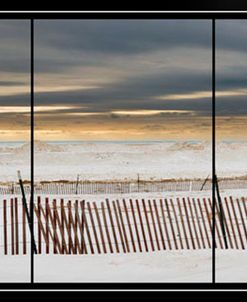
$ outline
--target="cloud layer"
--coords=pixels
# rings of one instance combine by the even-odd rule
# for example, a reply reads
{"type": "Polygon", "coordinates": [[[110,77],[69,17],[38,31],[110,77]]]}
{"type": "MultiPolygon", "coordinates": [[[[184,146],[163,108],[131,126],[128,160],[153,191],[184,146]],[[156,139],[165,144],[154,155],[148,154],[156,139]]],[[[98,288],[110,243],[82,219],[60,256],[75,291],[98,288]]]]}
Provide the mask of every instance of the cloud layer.
{"type": "MultiPolygon", "coordinates": [[[[105,134],[104,139],[112,139],[126,136],[126,132],[134,138],[162,139],[181,136],[181,138],[210,137],[211,133],[211,64],[212,60],[211,37],[211,21],[205,20],[51,20],[36,20],[35,25],[35,84],[36,124],[37,134],[61,129],[61,137],[100,139],[103,135],[96,131],[98,126],[105,134]]],[[[228,119],[228,123],[234,120],[243,121],[247,113],[246,99],[247,89],[246,82],[247,62],[246,58],[247,42],[243,37],[247,34],[247,22],[243,20],[239,21],[217,21],[216,33],[217,41],[217,113],[219,122],[228,119]]],[[[18,117],[22,126],[16,127],[29,129],[28,113],[24,110],[8,112],[1,110],[1,106],[25,107],[29,105],[30,34],[28,21],[1,21],[0,23],[0,36],[1,40],[0,57],[5,59],[0,60],[0,126],[7,131],[9,118],[13,116],[18,117]]],[[[234,132],[235,123],[228,134],[234,132]]],[[[51,139],[59,138],[56,133],[51,139]]]]}

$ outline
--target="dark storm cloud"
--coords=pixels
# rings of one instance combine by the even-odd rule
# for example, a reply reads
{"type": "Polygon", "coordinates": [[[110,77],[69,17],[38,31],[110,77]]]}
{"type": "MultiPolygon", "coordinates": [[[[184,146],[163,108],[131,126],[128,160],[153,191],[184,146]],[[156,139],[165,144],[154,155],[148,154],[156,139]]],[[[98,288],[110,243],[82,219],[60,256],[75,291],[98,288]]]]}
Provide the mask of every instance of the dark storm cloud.
{"type": "Polygon", "coordinates": [[[1,81],[0,79],[0,86],[25,86],[29,83],[22,81],[10,81],[12,80],[8,81],[1,81]]]}
{"type": "MultiPolygon", "coordinates": [[[[59,93],[49,94],[51,103],[62,103],[69,99],[72,103],[88,105],[88,111],[102,111],[122,109],[130,109],[191,110],[196,111],[198,115],[211,115],[211,99],[183,100],[157,100],[156,97],[160,95],[179,94],[201,91],[210,91],[211,87],[211,23],[207,21],[182,21],[97,21],[76,21],[49,22],[41,21],[36,24],[40,39],[37,39],[37,45],[40,45],[40,55],[42,55],[42,45],[46,45],[53,49],[61,49],[61,56],[57,56],[57,69],[53,61],[47,70],[54,72],[54,68],[58,70],[67,66],[65,57],[69,57],[68,68],[79,63],[85,66],[104,66],[104,58],[119,56],[127,57],[141,53],[147,55],[153,51],[164,51],[164,58],[170,55],[174,50],[183,48],[188,51],[195,51],[195,58],[205,62],[206,68],[197,68],[197,62],[191,64],[185,61],[182,68],[164,68],[163,72],[157,71],[153,74],[135,76],[130,74],[119,83],[106,85],[101,89],[86,91],[76,91],[63,94],[59,93]]],[[[232,53],[228,62],[218,60],[217,77],[217,89],[221,91],[245,88],[247,84],[246,78],[247,66],[243,61],[234,69],[235,59],[239,53],[245,54],[247,47],[247,40],[242,38],[247,35],[247,21],[217,21],[217,56],[227,51],[232,53]]],[[[247,111],[244,96],[218,97],[217,115],[246,115],[247,111]]],[[[44,73],[46,64],[37,62],[37,70],[44,73]]],[[[44,94],[37,97],[38,102],[45,103],[48,96],[44,94]]]]}
{"type": "MultiPolygon", "coordinates": [[[[114,84],[105,85],[96,89],[80,90],[56,92],[51,92],[35,93],[35,103],[38,105],[47,105],[64,104],[77,105],[83,107],[88,107],[83,111],[90,112],[106,112],[111,110],[130,109],[157,109],[162,110],[166,109],[179,110],[194,110],[211,111],[211,103],[207,100],[202,101],[194,100],[164,100],[156,99],[161,95],[177,93],[185,93],[189,91],[197,91],[197,89],[204,91],[209,89],[210,85],[210,77],[208,73],[192,73],[189,79],[186,71],[179,74],[170,74],[162,73],[135,78],[130,76],[129,78],[121,82],[114,84]]],[[[0,105],[6,102],[17,105],[21,99],[26,99],[29,97],[27,93],[22,95],[8,96],[0,97],[0,105]]],[[[75,108],[67,112],[76,112],[75,108]]],[[[82,110],[78,109],[81,113],[82,110]]]]}
{"type": "Polygon", "coordinates": [[[46,21],[36,21],[36,32],[37,36],[36,43],[37,47],[42,47],[43,43],[53,48],[57,48],[66,51],[72,51],[96,53],[104,53],[107,55],[114,53],[125,55],[153,50],[185,46],[195,46],[210,47],[210,42],[209,21],[184,21],[178,20],[174,21],[162,20],[153,21],[145,20],[124,20],[126,21],[114,20],[66,21],[46,21]]]}
{"type": "Polygon", "coordinates": [[[98,67],[105,65],[105,59],[109,60],[113,57],[119,56],[126,57],[139,54],[146,54],[155,51],[162,51],[175,48],[187,47],[192,48],[210,48],[210,21],[191,20],[185,21],[178,20],[174,21],[162,20],[151,21],[135,20],[127,20],[123,21],[117,20],[79,20],[47,21],[40,20],[35,22],[35,70],[39,73],[47,73],[62,72],[66,69],[71,69],[80,65],[85,67],[90,66],[98,67]]]}
{"type": "MultiPolygon", "coordinates": [[[[37,20],[35,24],[35,66],[36,78],[40,80],[37,85],[41,85],[44,78],[63,86],[62,76],[72,77],[86,79],[90,77],[99,77],[97,68],[105,68],[106,78],[109,67],[109,73],[121,71],[125,67],[125,73],[123,77],[114,82],[105,83],[96,89],[81,90],[77,89],[60,92],[36,92],[35,101],[37,105],[73,104],[89,107],[85,109],[69,109],[68,112],[105,112],[113,110],[128,109],[190,110],[195,111],[200,115],[207,115],[211,113],[211,106],[210,99],[162,100],[156,98],[162,95],[183,94],[211,90],[211,22],[206,20],[158,20],[154,21],[132,20],[50,20],[37,20]],[[155,57],[157,51],[164,55],[157,58],[158,64],[144,67],[135,74],[135,61],[133,57],[137,55],[142,55],[145,62],[155,57]],[[87,72],[82,71],[74,71],[79,67],[91,69],[87,72]],[[191,53],[192,61],[187,61],[188,53],[191,53]],[[161,65],[165,61],[163,68],[159,68],[159,61],[161,65]],[[175,52],[180,52],[177,58],[175,52]]],[[[242,38],[247,35],[247,21],[228,21],[217,21],[217,56],[230,52],[230,60],[217,59],[217,90],[226,90],[246,88],[247,63],[243,60],[234,69],[235,60],[240,53],[244,58],[247,48],[247,39],[242,38]]],[[[29,64],[30,30],[28,21],[0,21],[0,37],[1,41],[0,54],[0,72],[12,72],[13,78],[0,80],[0,86],[15,86],[25,85],[29,80],[29,64]],[[22,73],[26,76],[27,82],[18,80],[15,76],[22,73]]],[[[246,114],[244,97],[232,96],[217,99],[219,103],[217,114],[222,115],[232,114],[241,115],[246,114]]],[[[30,96],[25,94],[8,96],[0,96],[0,104],[23,105],[29,103],[30,96]]]]}
{"type": "Polygon", "coordinates": [[[4,55],[3,56],[0,52],[0,56],[5,58],[3,62],[0,63],[0,68],[1,72],[20,73],[26,73],[28,77],[28,73],[30,72],[29,64],[30,66],[30,58],[22,56],[16,57],[12,57],[4,55]]]}
{"type": "Polygon", "coordinates": [[[235,97],[228,97],[220,98],[222,97],[217,98],[216,109],[217,115],[222,116],[246,116],[247,114],[247,100],[246,96],[239,96],[235,97]]]}
{"type": "MultiPolygon", "coordinates": [[[[127,55],[146,52],[153,50],[187,47],[192,47],[211,48],[211,22],[204,20],[158,20],[154,21],[150,20],[83,20],[52,20],[40,20],[35,22],[35,47],[40,56],[36,58],[37,69],[52,71],[66,67],[59,63],[66,61],[54,55],[52,58],[47,57],[43,59],[41,51],[46,48],[64,53],[66,57],[68,64],[78,64],[77,58],[80,57],[81,52],[94,54],[95,53],[108,56],[115,54],[127,55]]],[[[3,20],[0,23],[0,33],[1,41],[12,47],[8,53],[1,45],[0,51],[0,55],[4,54],[4,59],[0,63],[0,69],[3,70],[27,71],[30,41],[30,25],[28,21],[16,20],[13,21],[3,20]]],[[[217,48],[227,50],[231,49],[239,51],[246,52],[247,48],[247,39],[244,39],[247,33],[247,21],[243,20],[236,21],[229,20],[225,21],[217,21],[217,48]]],[[[89,62],[81,62],[84,64],[93,64],[93,59],[89,62]]]]}
{"type": "Polygon", "coordinates": [[[30,22],[23,20],[0,20],[0,39],[1,43],[0,48],[0,72],[25,73],[29,72],[30,68],[30,22]]]}
{"type": "MultiPolygon", "coordinates": [[[[204,20],[158,20],[154,21],[150,20],[130,20],[126,21],[114,20],[106,20],[72,21],[68,20],[58,21],[36,21],[36,33],[38,37],[36,40],[37,46],[42,47],[43,43],[52,47],[67,51],[89,52],[110,54],[115,53],[125,55],[153,50],[180,47],[194,47],[211,48],[211,22],[204,20]]],[[[234,50],[246,52],[247,48],[247,39],[244,39],[247,33],[247,21],[243,20],[232,20],[222,21],[220,20],[216,22],[217,48],[227,50],[234,50]]]]}
{"type": "Polygon", "coordinates": [[[31,102],[30,94],[26,93],[25,93],[18,95],[4,96],[0,96],[0,106],[30,106],[31,102]]]}
{"type": "Polygon", "coordinates": [[[247,35],[247,20],[220,20],[216,21],[216,48],[219,50],[232,50],[234,51],[246,53],[247,49],[247,39],[245,38],[247,35]]]}
{"type": "MultiPolygon", "coordinates": [[[[238,65],[234,56],[232,54],[227,62],[224,58],[219,57],[218,61],[217,59],[218,65],[216,77],[216,82],[217,90],[221,90],[222,91],[236,89],[247,88],[247,65],[245,61],[240,62],[241,65],[238,65]]],[[[223,53],[225,51],[222,51],[222,55],[223,53]]],[[[247,27],[246,25],[246,29],[247,31],[247,27]]]]}
{"type": "Polygon", "coordinates": [[[148,97],[150,98],[162,95],[173,94],[177,94],[200,90],[198,91],[202,91],[209,90],[211,82],[210,74],[209,74],[208,70],[204,71],[193,71],[188,68],[188,70],[172,71],[168,73],[164,71],[160,73],[136,77],[129,76],[129,78],[124,81],[110,87],[108,88],[113,94],[122,99],[130,98],[131,99],[141,97],[139,98],[144,98],[148,97]],[[188,78],[188,73],[190,75],[188,78]]]}

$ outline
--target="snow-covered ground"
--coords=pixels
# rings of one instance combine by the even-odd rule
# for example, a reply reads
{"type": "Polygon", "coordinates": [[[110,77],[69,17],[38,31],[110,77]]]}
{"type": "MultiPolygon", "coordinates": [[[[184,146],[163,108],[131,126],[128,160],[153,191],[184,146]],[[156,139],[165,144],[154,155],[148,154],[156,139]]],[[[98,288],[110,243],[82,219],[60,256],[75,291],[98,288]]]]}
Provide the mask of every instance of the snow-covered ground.
{"type": "MultiPolygon", "coordinates": [[[[117,254],[73,255],[35,255],[35,281],[40,282],[211,282],[212,278],[212,249],[196,250],[169,250],[144,253],[117,254]]],[[[247,250],[216,250],[216,280],[219,282],[247,282],[247,250]]],[[[0,282],[28,282],[30,279],[30,256],[4,256],[3,253],[0,257],[0,282]]],[[[129,198],[164,198],[164,193],[140,193],[138,194],[123,194],[114,196],[114,199],[129,198]]],[[[210,197],[210,192],[186,192],[178,192],[165,195],[166,198],[173,197],[189,196],[192,197],[210,197]]],[[[247,190],[229,190],[222,193],[222,197],[227,196],[247,196],[247,190]]],[[[87,201],[93,201],[100,202],[105,197],[98,195],[87,195],[82,197],[87,201]]],[[[71,200],[78,199],[78,195],[73,196],[62,196],[65,200],[69,199],[71,200]]],[[[59,196],[52,195],[51,198],[59,196]]]]}
{"type": "MultiPolygon", "coordinates": [[[[196,251],[177,251],[145,253],[141,254],[110,255],[86,256],[88,255],[79,256],[43,255],[35,256],[35,281],[40,282],[212,282],[212,250],[198,250],[196,251]]],[[[227,251],[219,250],[216,254],[216,281],[221,282],[247,282],[247,251],[227,251]]],[[[6,256],[0,258],[0,282],[26,282],[30,281],[30,256],[6,256]]]]}
{"type": "MultiPolygon", "coordinates": [[[[37,141],[35,144],[35,177],[36,181],[43,180],[57,180],[61,179],[72,180],[76,180],[77,175],[80,174],[80,179],[85,179],[90,180],[137,179],[137,174],[139,174],[141,179],[193,178],[205,178],[211,174],[211,165],[212,157],[211,144],[207,142],[107,142],[66,142],[48,143],[37,141]]],[[[16,170],[21,170],[24,179],[30,179],[30,145],[27,143],[12,144],[0,143],[0,181],[14,181],[17,179],[16,170]]],[[[218,176],[242,176],[247,174],[247,165],[244,164],[247,152],[247,142],[219,142],[217,145],[217,170],[218,176]]]]}
{"type": "MultiPolygon", "coordinates": [[[[35,180],[76,180],[77,174],[80,174],[80,179],[112,180],[123,179],[136,179],[138,173],[142,179],[191,178],[205,178],[211,174],[211,145],[206,142],[145,142],[105,143],[101,142],[69,143],[53,143],[35,142],[35,180]]],[[[41,255],[35,256],[35,280],[43,282],[51,281],[58,282],[146,282],[212,282],[212,250],[190,250],[188,251],[165,251],[148,253],[94,255],[67,256],[57,255],[41,255]]],[[[17,181],[16,171],[21,170],[23,179],[30,179],[30,145],[23,143],[0,143],[0,182],[17,181]]],[[[220,142],[217,146],[217,172],[219,177],[224,176],[231,177],[247,175],[246,155],[247,151],[247,142],[220,142]]],[[[216,273],[216,279],[220,282],[247,282],[247,252],[236,250],[217,250],[216,273]]],[[[0,256],[0,282],[30,281],[30,256],[0,256]]],[[[170,193],[164,196],[164,193],[149,193],[133,194],[129,196],[117,195],[111,198],[157,198],[185,196],[185,192],[170,193]]],[[[246,190],[232,190],[222,192],[222,196],[247,196],[246,190]]],[[[101,201],[110,196],[95,196],[89,195],[82,198],[88,201],[101,201]]],[[[211,192],[187,192],[185,197],[191,196],[200,197],[211,192]]],[[[68,196],[72,201],[74,196],[68,196]]]]}
{"type": "MultiPolygon", "coordinates": [[[[155,199],[157,200],[166,198],[167,199],[185,198],[189,197],[190,198],[201,198],[199,199],[208,198],[212,198],[212,193],[211,189],[206,191],[195,191],[187,192],[189,191],[167,192],[146,192],[134,193],[112,194],[87,194],[79,195],[81,194],[76,195],[70,194],[72,195],[62,195],[62,197],[65,201],[70,200],[83,200],[91,202],[95,202],[98,204],[106,199],[113,200],[120,200],[124,199],[127,200],[131,199],[135,200],[136,199],[140,200],[142,199],[149,200],[155,199]]],[[[228,197],[230,196],[239,198],[243,197],[247,198],[247,188],[245,189],[233,189],[221,190],[221,198],[228,197]]],[[[49,196],[52,201],[53,198],[59,200],[61,197],[61,195],[51,194],[49,196]]],[[[48,194],[40,194],[37,196],[41,196],[42,201],[48,194]]],[[[13,197],[12,195],[8,195],[9,198],[13,197]]]]}

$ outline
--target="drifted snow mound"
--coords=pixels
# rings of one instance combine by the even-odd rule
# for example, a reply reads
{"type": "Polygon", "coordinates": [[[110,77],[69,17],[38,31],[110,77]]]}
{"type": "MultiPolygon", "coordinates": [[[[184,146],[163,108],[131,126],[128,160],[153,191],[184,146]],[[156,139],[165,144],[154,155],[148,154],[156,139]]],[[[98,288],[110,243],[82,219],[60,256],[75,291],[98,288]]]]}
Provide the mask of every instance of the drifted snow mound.
{"type": "MultiPolygon", "coordinates": [[[[35,141],[34,142],[34,152],[59,152],[63,151],[63,150],[62,146],[54,145],[41,141],[37,141],[39,140],[35,141]]],[[[18,152],[22,152],[23,153],[30,152],[30,149],[31,147],[29,142],[15,149],[17,153],[18,152]]]]}
{"type": "Polygon", "coordinates": [[[247,143],[245,142],[217,142],[216,147],[217,152],[224,152],[228,153],[228,152],[232,153],[234,151],[247,151],[247,143]]]}
{"type": "Polygon", "coordinates": [[[207,143],[199,142],[195,143],[184,141],[186,142],[179,142],[175,143],[167,149],[170,151],[185,151],[187,150],[200,151],[205,149],[205,144],[207,143]]]}

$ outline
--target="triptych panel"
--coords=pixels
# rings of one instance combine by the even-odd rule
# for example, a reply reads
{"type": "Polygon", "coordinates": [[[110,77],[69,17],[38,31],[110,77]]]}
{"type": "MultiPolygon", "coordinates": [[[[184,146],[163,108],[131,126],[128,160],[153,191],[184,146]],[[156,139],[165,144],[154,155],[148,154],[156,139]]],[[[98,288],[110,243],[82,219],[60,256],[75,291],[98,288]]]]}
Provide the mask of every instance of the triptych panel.
{"type": "Polygon", "coordinates": [[[212,275],[216,274],[216,282],[246,282],[244,263],[247,237],[246,171],[244,161],[246,146],[245,123],[245,50],[246,46],[243,37],[247,31],[247,23],[243,20],[216,20],[216,128],[212,126],[213,113],[212,88],[212,20],[102,20],[34,20],[34,44],[30,39],[30,20],[0,20],[0,135],[0,244],[1,282],[28,282],[30,277],[31,239],[30,226],[34,237],[34,282],[212,282],[212,275]],[[34,49],[34,115],[31,117],[30,80],[30,47],[34,49]],[[216,160],[216,200],[212,200],[212,167],[213,155],[216,160]],[[34,188],[31,187],[30,164],[31,151],[34,156],[34,188]],[[216,267],[213,266],[213,235],[215,233],[216,267]],[[216,133],[216,154],[213,153],[212,134],[216,133]],[[29,205],[33,200],[33,222],[29,205]],[[31,130],[35,139],[31,145],[31,130]],[[33,117],[34,127],[30,127],[33,117]]]}

